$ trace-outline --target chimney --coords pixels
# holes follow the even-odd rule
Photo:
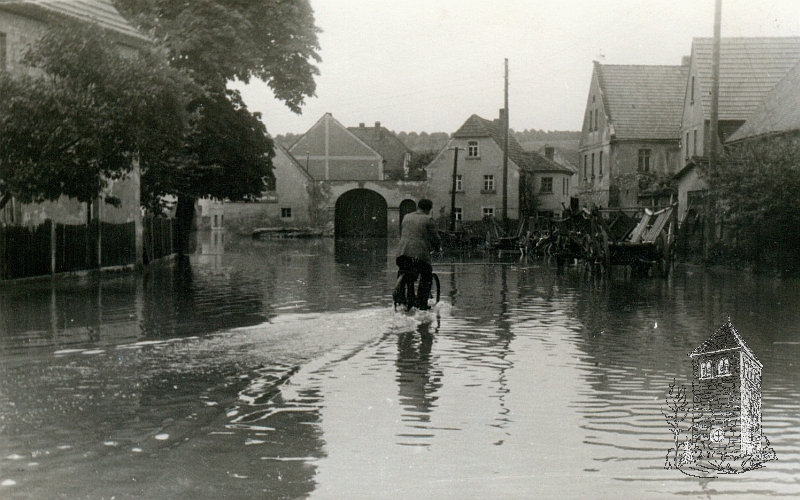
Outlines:
[[[382,138],[381,124],[380,121],[376,121],[375,124],[375,139],[377,140],[381,140]]]
[[[499,122],[501,126],[502,127],[505,123],[505,110],[504,108],[500,108],[499,113]]]
[[[550,146],[545,146],[545,157],[550,160],[554,160],[554,147]]]
[[[359,128],[365,128],[365,124],[364,122],[360,122],[359,124]]]
[[[689,66],[691,62],[691,56],[683,56],[682,59],[682,66]]]

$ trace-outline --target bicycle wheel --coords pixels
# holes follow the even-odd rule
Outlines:
[[[433,286],[431,292],[431,298],[435,300],[434,304],[438,303],[440,299],[440,281],[438,275],[434,273],[433,275],[433,282],[435,286],[435,291]]]
[[[393,295],[394,307],[396,311],[398,305],[404,306],[407,311],[412,308],[415,302],[415,293],[414,286],[415,278],[413,274],[405,273],[398,273],[399,275],[394,288]]]

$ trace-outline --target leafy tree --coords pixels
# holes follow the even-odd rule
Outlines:
[[[320,61],[317,35],[320,31],[314,23],[313,11],[308,0],[269,0],[257,1],[235,0],[115,0],[116,7],[142,29],[151,33],[157,44],[167,52],[172,66],[180,69],[205,89],[206,94],[190,103],[189,109],[199,116],[195,134],[188,143],[189,162],[171,176],[157,175],[144,177],[143,184],[156,196],[163,191],[178,195],[179,233],[185,239],[193,214],[194,199],[206,196],[236,200],[258,195],[263,187],[261,179],[269,174],[274,149],[258,114],[249,112],[237,92],[227,90],[227,83],[235,79],[247,82],[254,78],[265,81],[276,96],[294,112],[299,113],[306,97],[315,96],[315,76],[320,73],[314,63]]]
[[[188,83],[180,72],[173,69],[156,53],[144,52],[138,57],[125,57],[104,31],[93,25],[65,20],[54,24],[26,54],[23,61],[39,74],[13,76],[7,73],[0,74],[0,176],[0,188],[26,203],[57,199],[63,194],[91,205],[110,180],[122,178],[131,170],[133,157],[138,157],[143,168],[170,165],[179,161],[187,129],[184,92]],[[117,204],[119,200],[107,199],[112,203]]]
[[[717,212],[735,237],[729,238],[720,243],[724,251],[734,257],[759,264],[769,261],[779,272],[800,270],[800,158],[797,153],[800,142],[800,132],[796,131],[792,133],[751,139],[731,147],[721,159],[716,168],[705,173]]]

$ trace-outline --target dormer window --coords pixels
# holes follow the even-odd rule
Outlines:
[[[703,379],[711,378],[711,365],[712,367],[711,361],[703,361],[700,365],[700,378]]]
[[[730,375],[730,363],[728,358],[723,358],[718,361],[717,366],[717,375]]]
[[[476,141],[469,141],[468,144],[468,157],[478,157],[479,155],[478,142]]]

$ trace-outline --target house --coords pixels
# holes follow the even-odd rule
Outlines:
[[[394,133],[383,127],[378,120],[373,127],[366,127],[364,123],[360,123],[358,127],[348,127],[348,130],[375,151],[380,154],[383,159],[383,166],[384,176],[386,180],[400,180],[408,178],[409,161],[411,160],[412,152]]]
[[[455,219],[463,221],[479,221],[488,216],[500,218],[503,204],[503,146],[504,142],[503,119],[489,120],[472,114],[451,137],[445,146],[427,167],[429,194],[442,216],[450,213],[453,178],[454,153],[459,155],[455,183],[456,200]],[[511,220],[518,220],[521,215],[532,215],[534,209],[548,214],[561,215],[562,203],[570,203],[567,185],[572,174],[570,170],[535,152],[525,152],[513,136],[509,136],[508,166],[507,217]]]
[[[780,38],[722,38],[720,42],[720,60],[718,122],[718,145],[724,144],[756,111],[770,92],[800,60],[800,38],[796,37]],[[711,75],[713,38],[694,38],[692,46],[691,58],[683,103],[683,111],[681,123],[681,165],[686,166],[696,157],[704,157],[708,155],[711,99]]]
[[[726,455],[754,455],[762,450],[762,428],[761,409],[762,405],[761,382],[762,364],[729,320],[689,354],[693,364],[692,411],[693,415],[692,440],[700,447],[708,450],[715,456]]]
[[[577,144],[575,149],[568,147],[564,147],[554,146],[547,143],[536,151],[546,158],[568,169],[573,172],[572,182],[569,182],[569,187],[568,192],[571,198],[578,198],[580,186],[578,182],[573,182],[578,178],[574,176],[579,172],[578,166],[581,156],[577,149]]]
[[[385,177],[383,156],[334,118],[330,113],[326,113],[304,134],[289,148],[289,152],[301,162],[305,163],[307,173],[314,179],[320,181],[349,181],[356,180],[363,181],[372,180],[383,181]]]
[[[123,254],[135,253],[135,263],[143,263],[142,233],[143,229],[140,205],[140,176],[138,165],[135,161],[134,166],[127,178],[109,181],[108,187],[94,203],[88,205],[62,195],[57,201],[32,204],[23,204],[14,199],[11,193],[0,193],[0,225],[37,227],[48,221],[63,225],[86,225],[89,220],[100,224],[96,258],[99,266],[106,266],[106,255],[100,252],[104,224],[127,225],[131,226],[123,238],[116,233],[108,238],[119,242],[124,239],[126,247],[136,246],[124,249]],[[45,31],[49,23],[54,19],[93,23],[104,29],[123,54],[134,55],[149,41],[119,14],[110,1],[73,2],[64,0],[15,1],[3,0],[0,4],[0,71],[7,71],[17,75],[33,73],[22,62],[23,54]],[[101,200],[114,196],[122,203],[118,206],[105,203]],[[61,268],[53,263],[51,271],[56,272]],[[54,263],[56,250],[54,241],[52,247]]]
[[[682,103],[686,85],[687,65],[606,65],[595,61],[589,91],[579,147],[578,183],[581,205],[589,207],[629,207],[638,205],[640,195],[649,190],[659,179],[674,174],[680,166],[680,131]]]
[[[275,143],[275,156],[272,160],[273,166],[273,176],[264,179],[264,190],[260,198],[251,202],[227,202],[224,206],[226,225],[246,234],[259,227],[308,227],[316,225],[315,197],[316,183],[306,170],[305,165],[301,163],[283,147]]]

